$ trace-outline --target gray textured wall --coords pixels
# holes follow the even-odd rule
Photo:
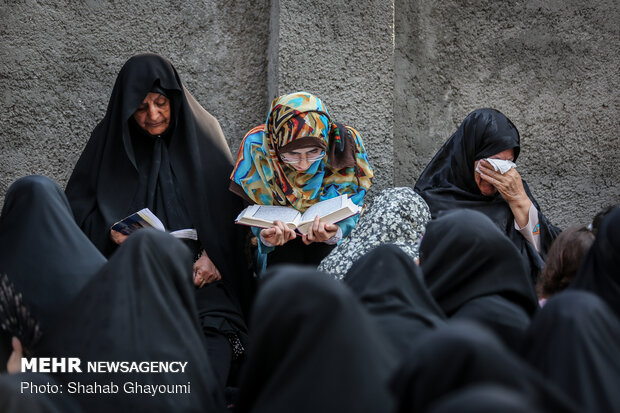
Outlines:
[[[530,0],[498,2],[490,0],[459,1],[455,0],[396,0],[395,92],[394,127],[396,185],[413,184],[427,163],[470,111],[480,107],[493,107],[505,113],[515,124],[521,133],[522,145],[519,168],[547,216],[557,225],[586,224],[602,206],[620,203],[620,124],[618,92],[620,59],[620,3],[614,0],[598,0],[586,2],[575,0]]]
[[[235,153],[245,132],[254,125],[263,121],[267,99],[267,50],[269,23],[269,0],[240,1],[169,1],[163,0],[131,1],[56,1],[15,0],[0,3],[0,106],[4,108],[0,115],[0,205],[9,184],[19,177],[35,173],[48,175],[64,186],[94,126],[103,117],[117,73],[128,58],[137,53],[152,52],[165,56],[174,64],[183,82],[202,105],[218,119]]]
[[[393,181],[393,58],[393,3],[384,0],[280,0],[272,4],[272,36],[270,47],[270,56],[277,55],[277,59],[271,58],[269,70],[269,92],[271,97],[301,90],[308,91],[323,99],[333,118],[356,128],[363,137],[375,175],[371,191],[392,185]]]
[[[412,185],[428,161],[471,110],[488,105],[504,112],[515,122],[522,135],[521,170],[548,216],[557,224],[584,223],[602,206],[620,202],[620,150],[618,100],[620,40],[619,4],[613,0],[576,1],[406,0],[288,0],[118,1],[92,0],[78,1],[13,0],[0,3],[0,105],[0,203],[8,185],[17,178],[32,173],[44,173],[64,185],[93,127],[103,116],[116,75],[129,56],[143,52],[157,52],[171,59],[189,90],[219,120],[234,152],[247,129],[264,121],[269,101],[276,95],[305,89],[324,99],[335,118],[356,127],[364,137],[376,174],[373,190],[392,185]]]

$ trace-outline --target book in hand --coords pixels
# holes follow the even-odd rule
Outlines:
[[[333,224],[360,213],[362,208],[355,203],[345,195],[322,201],[315,204],[306,210],[303,214],[291,207],[277,206],[253,205],[246,208],[239,214],[235,221],[238,224],[253,226],[263,228],[270,228],[276,220],[282,221],[290,228],[303,234],[307,234],[317,214],[323,222]]]
[[[162,231],[167,232],[161,220],[147,207],[128,216],[112,225],[111,229],[121,233],[125,235],[129,235],[139,229],[144,228],[154,228]],[[170,232],[170,235],[179,238],[197,240],[197,231],[194,229],[183,229]]]

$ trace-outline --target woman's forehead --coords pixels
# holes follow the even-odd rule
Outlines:
[[[144,98],[142,102],[142,103],[146,103],[150,101],[160,100],[163,99],[167,100],[169,99],[165,96],[159,93],[155,92],[149,92]]]
[[[318,146],[313,146],[302,148],[297,149],[289,151],[287,152],[291,153],[294,153],[301,154],[314,151],[321,151],[322,149],[321,147],[317,145]]]
[[[514,148],[510,148],[503,151],[489,157],[490,158],[495,159],[510,160],[514,160]]]

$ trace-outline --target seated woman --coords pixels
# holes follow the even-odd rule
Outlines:
[[[579,411],[588,412],[620,412],[620,395],[617,390],[620,379],[620,322],[611,309],[601,298],[590,292],[574,290],[567,290],[554,295],[534,318],[523,343],[521,355],[544,376],[547,381],[556,385],[573,398],[579,407]]]
[[[213,341],[208,350],[223,355],[239,347],[237,341],[245,341],[245,322],[239,307],[247,314],[252,294],[253,281],[246,257],[245,244],[249,231],[233,222],[243,207],[242,201],[228,191],[228,177],[232,169],[232,156],[217,120],[203,109],[183,85],[177,72],[170,62],[158,55],[144,54],[131,57],[119,71],[104,118],[94,130],[74,169],[66,188],[66,192],[77,223],[104,255],[109,256],[126,237],[110,229],[114,223],[147,206],[159,218],[168,230],[194,228],[197,232],[198,241],[187,241],[194,254],[193,282],[199,289],[196,294],[200,316],[205,332]],[[223,377],[227,375],[227,362],[221,368]]]
[[[620,319],[620,273],[618,269],[620,265],[620,206],[615,206],[605,217],[598,228],[595,240],[587,254],[569,289],[578,289],[592,292],[600,296],[609,306]]]
[[[8,189],[0,218],[0,370],[3,370],[12,351],[29,355],[35,354],[40,341],[56,323],[61,313],[103,266],[107,261],[76,225],[69,205],[60,187],[50,179],[42,176],[29,176],[17,180]],[[18,302],[8,298],[21,294]]]
[[[428,289],[439,306],[450,319],[465,319],[475,321],[488,327],[508,345],[515,348],[523,337],[538,306],[535,291],[526,268],[526,264],[514,245],[495,225],[490,219],[480,212],[473,210],[461,209],[446,212],[436,219],[429,222],[425,235],[420,246],[420,263]]]
[[[237,412],[375,412],[391,412],[393,403],[388,387],[388,380],[395,366],[389,346],[378,330],[378,326],[353,294],[341,283],[326,275],[306,266],[281,265],[267,271],[256,298],[252,321],[253,342],[242,378]]]
[[[322,260],[318,269],[331,274],[337,278],[342,279],[355,262],[377,246],[385,244],[394,244],[404,251],[412,260],[417,262],[419,254],[419,243],[424,233],[426,224],[430,219],[429,209],[424,200],[409,187],[398,187],[384,189],[374,197],[372,204],[360,219],[354,231]]]
[[[398,400],[397,412],[430,412],[436,406],[465,390],[482,385],[494,385],[517,393],[520,400],[538,408],[530,411],[539,412],[578,412],[571,397],[553,384],[547,381],[542,375],[514,353],[507,348],[491,333],[485,328],[476,323],[461,320],[437,328],[428,332],[412,345],[407,358],[400,366],[391,381],[391,387]],[[454,410],[446,411],[475,411],[469,406],[462,406]],[[495,412],[499,411],[521,412],[525,410],[490,410],[476,410],[477,411]]]
[[[322,100],[306,92],[297,92],[277,98],[273,101],[265,124],[256,127],[249,131],[241,143],[235,168],[231,176],[231,190],[250,202],[256,204],[289,206],[303,212],[317,202],[346,194],[358,205],[363,205],[365,195],[370,186],[373,173],[360,135],[354,128],[333,123]],[[259,239],[259,254],[268,254],[267,265],[283,262],[317,265],[343,237],[348,236],[360,216],[356,215],[336,224],[329,224],[317,219],[308,235],[300,236],[278,220],[273,227],[266,229],[252,228]]]
[[[502,113],[493,109],[478,109],[468,115],[458,129],[442,147],[423,171],[415,185],[415,190],[428,202],[433,219],[442,211],[458,208],[475,209],[485,214],[511,239],[529,265],[528,270],[534,281],[542,267],[549,247],[560,231],[547,220],[531,193],[527,185],[515,168],[511,168],[505,173],[495,169],[486,159],[516,162],[520,151],[520,136],[514,124]]]
[[[544,267],[537,281],[537,292],[539,299],[539,303],[542,307],[549,297],[567,288],[574,278],[584,258],[594,241],[594,234],[585,227],[570,227],[562,232],[553,242],[548,252]]]

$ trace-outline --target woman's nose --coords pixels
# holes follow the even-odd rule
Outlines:
[[[303,158],[305,159],[300,160],[300,162],[298,164],[299,168],[305,170],[310,166],[310,164],[307,159]]]
[[[155,105],[149,105],[148,110],[148,114],[149,118],[154,120],[155,119],[158,117],[158,111]]]

